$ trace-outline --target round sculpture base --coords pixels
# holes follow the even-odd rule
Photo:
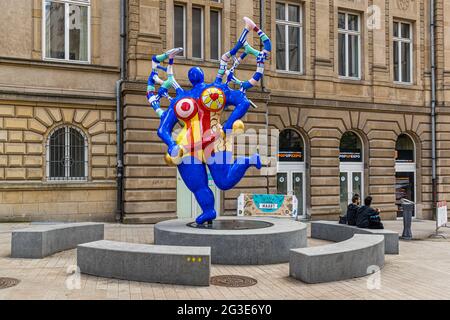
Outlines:
[[[288,262],[290,249],[307,247],[307,229],[304,223],[283,218],[249,217],[222,217],[217,219],[210,225],[197,226],[191,219],[180,219],[161,222],[155,225],[154,234],[155,244],[160,245],[195,246],[211,247],[211,262],[215,264],[238,265],[260,265],[282,263]]]
[[[258,229],[265,228],[273,226],[273,223],[268,222],[264,221],[255,220],[237,219],[218,219],[210,223],[199,225],[194,222],[188,223],[187,226],[194,228],[202,229],[223,230],[245,230]]]

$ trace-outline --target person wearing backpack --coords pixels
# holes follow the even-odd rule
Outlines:
[[[352,203],[348,204],[346,215],[342,217],[340,217],[340,219],[339,223],[342,224],[346,224],[354,226],[356,225],[356,219],[357,211],[359,208],[360,202],[360,198],[359,194],[355,194],[352,198]]]
[[[379,229],[384,229],[381,219],[379,215],[380,211],[379,209],[375,209],[371,207],[372,199],[373,197],[369,196],[364,199],[364,205],[359,208],[357,212],[356,222],[356,226],[360,228]]]

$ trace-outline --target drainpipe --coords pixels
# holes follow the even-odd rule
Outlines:
[[[123,138],[122,134],[123,128],[123,119],[122,92],[121,94],[122,85],[126,79],[126,14],[127,0],[120,0],[120,73],[120,78],[116,83],[116,132],[117,136],[116,140],[117,148],[117,188],[116,221],[121,222],[123,221],[123,175],[124,171],[123,160]]]
[[[430,47],[431,51],[430,55],[431,63],[431,123],[432,145],[432,200],[433,216],[436,216],[437,192],[436,153],[436,69],[435,56],[436,52],[435,47],[435,0],[430,0]]]

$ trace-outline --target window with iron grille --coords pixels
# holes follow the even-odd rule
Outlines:
[[[77,128],[70,126],[63,126],[55,129],[49,136],[46,149],[47,179],[53,181],[80,181],[87,180],[88,151],[87,153],[88,144],[86,136]]]

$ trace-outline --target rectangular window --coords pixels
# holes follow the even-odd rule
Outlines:
[[[44,13],[43,26],[44,30],[43,45],[44,59],[56,59],[69,61],[86,62],[90,62],[90,0],[60,0],[56,1],[52,0],[44,0]]]
[[[360,19],[359,15],[350,13],[338,12],[338,65],[339,75],[343,77],[354,78],[360,78],[360,59],[361,55],[360,50],[360,38],[361,34],[360,27]]]
[[[174,5],[174,39],[173,47],[181,47],[185,50],[178,55],[191,59],[203,59],[219,60],[221,52],[221,8],[211,6],[211,9],[205,10],[205,7],[201,7],[197,4],[193,4],[192,0],[187,1],[187,3]],[[205,36],[205,30],[209,30],[209,35],[207,32],[208,40]],[[205,49],[205,42],[209,47],[209,51]],[[206,56],[205,51],[210,53]],[[204,22],[207,21],[208,25]]]
[[[393,59],[394,63],[394,82],[411,83],[412,81],[412,25],[409,23],[399,22],[395,21],[393,28],[393,51],[394,55]]]
[[[175,5],[174,8],[174,46],[175,48],[182,47],[182,48],[186,49],[186,17],[185,6],[179,5]],[[185,50],[183,52],[179,53],[179,55],[184,56],[185,54]]]
[[[219,60],[220,53],[221,47],[220,49],[221,35],[221,16],[219,11],[212,10],[211,12],[210,10],[210,58],[213,60]]]
[[[192,39],[191,44],[192,42],[192,57],[194,58],[203,59],[203,31],[204,33],[203,26],[203,12],[202,8],[194,7],[192,9]]]
[[[302,36],[303,32],[302,21],[302,14],[301,7],[297,5],[286,4],[282,3],[276,3],[276,69],[282,71],[303,72],[302,63],[303,56],[302,53]]]

